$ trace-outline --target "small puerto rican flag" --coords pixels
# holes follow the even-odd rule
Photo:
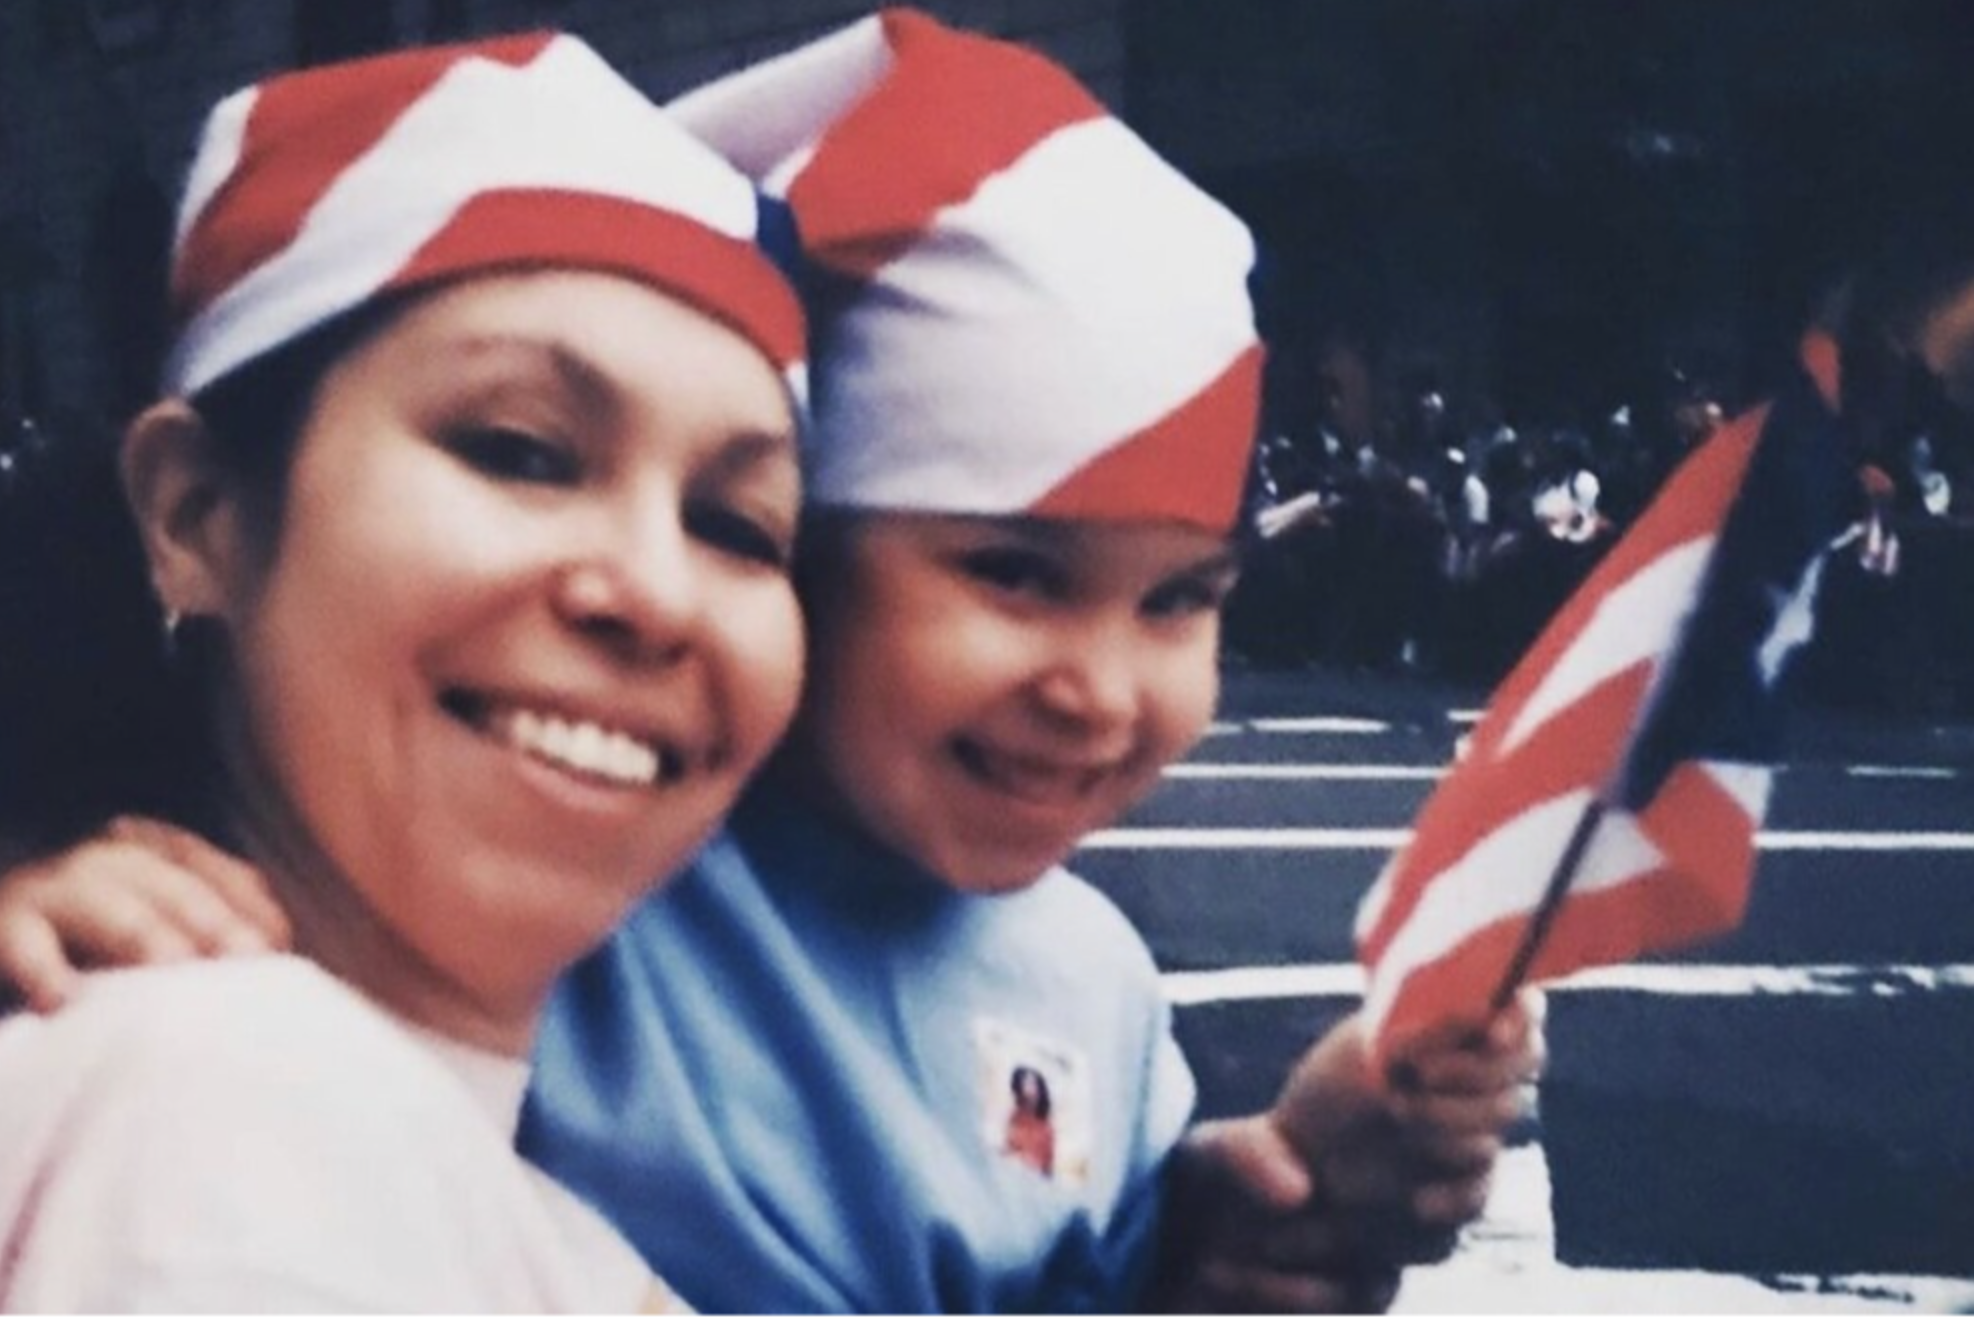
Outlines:
[[[1525,980],[1550,978],[1723,934],[1741,920],[1782,729],[1779,690],[1788,659],[1811,637],[1816,595],[1827,551],[1849,521],[1856,485],[1837,416],[1808,378],[1799,378],[1770,403],[1725,425],[1673,475],[1658,498],[1557,616],[1494,697],[1463,759],[1424,807],[1410,843],[1393,859],[1360,908],[1356,937],[1369,976],[1365,1012],[1374,1056],[1383,1064],[1424,1033],[1449,1023],[1478,1022]]]

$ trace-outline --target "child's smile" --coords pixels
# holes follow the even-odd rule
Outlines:
[[[809,567],[816,664],[792,755],[865,830],[957,888],[990,891],[1024,887],[1069,854],[1083,835],[1111,823],[1156,784],[1162,767],[1189,749],[1210,716],[1217,689],[1218,609],[1235,573],[1223,539],[1179,524],[1053,522],[1030,519],[868,513],[826,532]]]
[[[1092,764],[1006,750],[964,735],[954,740],[954,754],[964,769],[985,786],[1030,806],[1064,808],[1078,806],[1100,787],[1105,779],[1124,770],[1123,760]]]

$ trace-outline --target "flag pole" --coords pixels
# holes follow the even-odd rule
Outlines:
[[[1604,797],[1600,794],[1587,803],[1554,869],[1537,907],[1531,917],[1514,957],[1490,1000],[1490,1016],[1506,1007],[1527,977],[1528,971],[1547,936],[1598,826],[1607,810]]]

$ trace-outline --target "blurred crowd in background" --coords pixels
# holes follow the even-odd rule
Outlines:
[[[1488,399],[1449,397],[1428,374],[1395,383],[1383,408],[1350,407],[1343,382],[1319,371],[1311,381],[1273,382],[1274,397],[1306,403],[1273,407],[1254,482],[1249,566],[1228,614],[1228,649],[1234,662],[1274,669],[1316,664],[1485,684],[1501,679],[1549,618],[1643,509],[1679,461],[1749,400],[1729,397],[1704,375],[1668,367],[1658,388],[1596,417],[1510,418]],[[1914,408],[1880,428],[1860,468],[1857,519],[1829,569],[1819,637],[1804,667],[1803,685],[1822,704],[1927,715],[1974,714],[1974,450],[1949,410]]]

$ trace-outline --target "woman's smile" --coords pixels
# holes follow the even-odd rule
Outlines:
[[[709,758],[689,753],[684,743],[668,733],[642,730],[606,717],[583,714],[574,704],[552,698],[516,698],[452,688],[442,695],[440,705],[449,715],[490,740],[586,782],[624,789],[653,789],[681,782],[695,760],[702,762]]]

